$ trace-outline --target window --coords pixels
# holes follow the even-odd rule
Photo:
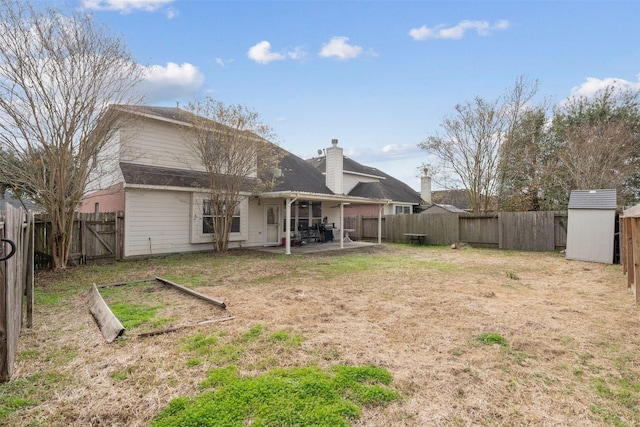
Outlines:
[[[213,217],[211,209],[211,204],[209,199],[203,199],[202,210],[202,234],[213,234],[214,232]],[[236,206],[234,210],[230,232],[235,233],[240,232],[240,207]]]
[[[210,196],[206,193],[192,193],[191,198],[190,213],[191,217],[190,222],[190,243],[197,244],[210,244],[213,240],[213,235],[215,231],[213,224],[213,213],[210,202]],[[229,242],[240,242],[248,239],[248,209],[249,201],[246,197],[241,199],[233,214],[229,238]]]
[[[292,205],[291,231],[295,230],[306,229],[314,226],[322,222],[322,202],[314,201],[315,202],[307,201],[300,201]],[[283,222],[283,231],[285,230],[286,222]]]
[[[395,214],[401,215],[399,214],[411,214],[411,206],[409,205],[396,205],[395,208]]]

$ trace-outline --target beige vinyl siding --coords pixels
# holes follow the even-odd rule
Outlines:
[[[125,257],[131,256],[150,255],[178,252],[212,249],[214,245],[193,245],[189,242],[190,234],[190,216],[191,196],[190,192],[127,190],[125,201],[126,207],[125,230]]]
[[[360,182],[378,182],[381,180],[376,178],[359,175],[350,174],[346,172],[344,174],[343,183],[344,189],[344,193],[347,194]]]
[[[127,129],[123,133],[122,140],[125,147],[121,154],[121,161],[140,164],[172,168],[205,171],[201,163],[193,153],[191,148],[184,141],[184,135],[178,126],[173,124],[160,122],[141,121],[139,127]]]
[[[118,183],[123,182],[123,177],[119,167],[120,145],[120,131],[114,133],[109,141],[105,144],[100,152],[96,157],[96,163],[93,167],[85,189],[86,194],[107,189]]]
[[[146,165],[188,170],[205,171],[206,169],[193,149],[185,140],[185,135],[181,128],[174,124],[157,121],[141,121],[138,127],[123,130],[122,140],[124,148],[120,154],[121,161]],[[257,176],[255,170],[250,176]]]
[[[202,225],[201,205],[204,194],[181,191],[128,189],[125,194],[126,213],[125,224],[125,257],[209,250],[213,250],[213,244],[209,241],[210,237],[201,235]],[[241,231],[230,235],[229,248],[245,247],[249,245],[247,240],[250,228],[249,223],[248,203],[246,199],[241,202]],[[202,238],[193,237],[199,231]],[[259,239],[261,235],[257,234],[252,240]],[[261,245],[261,242],[254,242],[253,246]]]

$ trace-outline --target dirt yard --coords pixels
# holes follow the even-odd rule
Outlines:
[[[200,356],[197,362],[184,343],[193,335],[216,336],[223,346],[258,324],[270,332],[285,331],[305,338],[300,345],[283,353],[253,348],[232,359],[249,376],[274,366],[331,365],[380,365],[393,373],[393,386],[402,393],[402,399],[384,408],[365,408],[355,426],[400,426],[535,425],[543,426],[640,425],[640,307],[636,307],[620,267],[566,260],[559,254],[423,247],[402,245],[383,245],[355,251],[348,250],[290,257],[247,251],[222,256],[204,255],[126,262],[104,267],[87,267],[38,275],[34,328],[22,332],[14,378],[15,384],[38,384],[38,396],[0,421],[1,425],[94,426],[145,426],[173,397],[195,394],[210,367],[224,359]],[[106,344],[87,308],[86,291],[92,282],[102,284],[164,276],[228,303],[225,311],[159,285],[130,284],[110,296],[112,302],[119,299],[163,305],[160,315],[171,321],[132,329],[112,344]],[[145,338],[136,336],[143,332],[230,316],[234,319]],[[486,344],[478,338],[490,334],[504,338],[504,344]]]

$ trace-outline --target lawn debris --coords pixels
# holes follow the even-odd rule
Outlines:
[[[103,336],[108,343],[112,343],[115,339],[123,334],[125,329],[123,325],[113,313],[104,300],[97,288],[95,283],[93,283],[89,291],[88,300],[89,310],[93,316]]]

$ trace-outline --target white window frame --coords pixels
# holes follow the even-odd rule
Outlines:
[[[213,239],[213,233],[203,233],[203,227],[204,215],[203,211],[204,201],[211,199],[208,193],[192,193],[191,204],[191,229],[190,242],[193,244],[208,243],[212,243]],[[237,209],[239,209],[240,229],[238,232],[231,232],[229,235],[229,241],[242,241],[247,240],[248,232],[248,200],[245,196],[240,202]]]
[[[396,215],[411,214],[412,212],[412,205],[395,205],[394,211]],[[400,213],[399,211],[400,209]]]

